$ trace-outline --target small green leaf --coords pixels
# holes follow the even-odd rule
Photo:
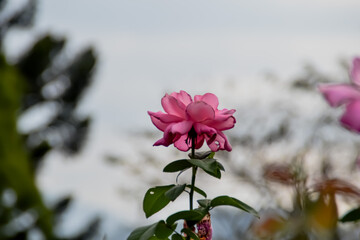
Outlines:
[[[181,160],[177,160],[170,163],[163,169],[163,172],[175,172],[182,171],[191,167],[193,166],[186,160],[188,159],[179,159]]]
[[[207,195],[203,190],[199,188],[194,186],[194,191],[206,198],[207,196]],[[191,189],[191,185],[186,185],[186,187]]]
[[[204,170],[204,171],[210,175],[220,179],[221,178],[221,174],[220,169],[221,171],[221,166],[219,166],[219,163],[215,160],[217,159],[205,159],[201,160],[195,159],[188,159],[190,160],[186,160],[195,166],[199,167]]]
[[[142,227],[140,227],[136,229],[131,233],[127,239],[128,240],[149,240],[155,233],[155,231],[159,222],[155,223],[154,224]]]
[[[176,227],[176,225],[167,225],[163,220],[158,223],[158,224],[155,231],[155,236],[159,238],[160,239],[168,239],[168,238],[174,231]]]
[[[166,222],[170,225],[174,224],[176,221],[180,220],[193,221],[197,222],[201,220],[206,214],[205,212],[205,215],[202,211],[195,209],[196,210],[191,210],[181,211],[174,214],[173,214],[167,218]]]
[[[146,192],[143,203],[143,209],[147,218],[164,208],[170,201],[168,197],[165,196],[165,193],[170,189],[176,185],[169,185],[167,186],[159,186],[152,188],[151,188]]]
[[[223,165],[221,163],[217,161],[218,166],[221,171],[225,171],[225,169]]]
[[[212,155],[212,154],[214,155],[212,151],[206,151],[204,152],[196,152],[194,157],[193,155],[192,157],[191,153],[188,154],[189,158],[196,159],[200,159],[211,158],[213,157],[208,157]]]
[[[171,201],[174,201],[184,190],[186,186],[186,184],[182,184],[184,185],[176,185],[172,187],[172,188],[165,192],[165,196]]]
[[[201,207],[206,208],[204,209],[209,209],[211,206],[211,199],[202,199],[197,201]]]
[[[175,234],[171,236],[173,237],[170,239],[175,240],[183,240],[184,238],[179,234]]]
[[[220,196],[218,197],[217,197],[212,200],[211,201],[210,206],[213,208],[219,206],[232,206],[238,208],[255,216],[258,218],[259,218],[259,216],[256,210],[239,200],[235,198],[227,196]]]
[[[196,240],[200,240],[198,236],[192,231],[188,228],[185,228],[180,231],[186,234],[186,235],[190,237],[190,239]]]
[[[355,208],[347,212],[340,220],[342,222],[355,222],[359,220],[360,220],[360,207],[356,208]]]

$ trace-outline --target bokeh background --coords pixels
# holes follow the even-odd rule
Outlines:
[[[235,196],[257,209],[284,209],[291,212],[293,192],[285,187],[268,184],[263,177],[263,166],[269,163],[290,163],[299,157],[312,182],[326,175],[343,178],[355,184],[358,177],[356,164],[360,137],[342,128],[337,121],[342,109],[330,109],[317,91],[316,87],[318,83],[349,82],[348,71],[352,58],[360,53],[360,2],[356,0],[283,1],[201,0],[61,0],[2,0],[0,18],[1,28],[3,91],[1,118],[9,117],[9,121],[16,122],[16,129],[4,123],[1,130],[3,148],[14,147],[2,156],[8,159],[1,172],[5,179],[2,188],[3,209],[8,209],[9,213],[2,216],[1,231],[9,239],[100,239],[126,239],[131,230],[142,224],[151,223],[178,209],[186,208],[186,196],[151,219],[146,220],[141,208],[143,195],[148,188],[157,184],[174,183],[175,176],[160,172],[167,162],[185,156],[172,147],[151,147],[161,135],[148,118],[147,111],[161,111],[160,99],[167,92],[186,90],[192,95],[213,92],[220,98],[220,108],[236,108],[237,125],[228,132],[234,149],[231,153],[218,153],[227,170],[221,181],[200,176],[198,183],[211,196],[227,194]],[[213,217],[216,239],[241,239],[251,226],[253,219],[224,210],[215,213]],[[26,185],[36,196],[34,202],[21,205],[21,188]],[[340,214],[357,204],[350,200],[338,205]],[[17,170],[11,170],[11,158],[20,158]],[[6,137],[15,135],[13,143]],[[181,181],[188,181],[185,174]]]

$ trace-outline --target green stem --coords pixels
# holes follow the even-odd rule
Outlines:
[[[192,168],[192,174],[191,187],[189,196],[190,206],[190,210],[193,210],[193,197],[194,193],[195,183],[197,168],[198,167],[194,166]],[[191,158],[194,159],[195,157],[195,144],[196,139],[194,138],[192,138]]]
[[[189,194],[190,198],[190,210],[193,210],[193,197],[194,193],[195,181],[196,177],[197,167],[193,166],[192,169],[192,179],[191,183],[190,196]]]
[[[195,183],[197,168],[198,167],[194,166],[192,168],[192,175],[191,186],[189,196],[189,204],[190,210],[193,210],[193,197],[194,193]],[[196,140],[193,136],[192,140],[191,155],[191,159],[194,159],[195,157],[195,148]],[[188,236],[187,235],[186,240],[190,240],[190,237]]]

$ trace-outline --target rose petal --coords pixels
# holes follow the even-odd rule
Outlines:
[[[218,131],[214,140],[206,135],[205,134],[205,138],[210,149],[215,152],[219,150],[224,150],[231,151],[232,149],[232,148],[226,136],[220,131]]]
[[[191,142],[187,142],[188,140],[188,134],[181,136],[174,144],[175,147],[182,151],[188,151],[191,147]],[[197,149],[201,148],[204,142],[204,137],[202,136],[198,136],[196,139],[195,149]]]
[[[358,89],[351,85],[345,84],[338,84],[334,85],[323,85],[319,86],[319,89],[323,94],[326,99],[331,106],[336,107],[355,99],[360,99],[360,92]]]
[[[207,93],[203,95],[196,95],[194,98],[195,102],[200,101],[202,101],[208,104],[213,107],[214,111],[215,110],[217,109],[219,104],[217,96],[211,93]]]
[[[233,116],[233,114],[237,111],[233,109],[230,110],[226,109],[222,109],[224,110],[219,110],[215,112],[215,119],[213,120],[220,121],[226,121],[228,118]]]
[[[233,128],[236,122],[236,120],[233,116],[229,116],[227,119],[221,120],[217,120],[217,116],[215,116],[215,120],[209,120],[204,122],[206,125],[216,129],[217,130],[222,131],[227,130]]]
[[[215,152],[219,150],[223,149],[224,143],[225,142],[223,138],[220,136],[218,135],[217,134],[215,139],[205,136],[205,138],[207,142],[207,144],[211,150],[211,151]]]
[[[162,111],[156,112],[147,111],[149,115],[154,117],[160,120],[161,122],[166,123],[171,123],[183,121],[184,119],[180,117],[165,113],[161,112]]]
[[[180,102],[174,97],[167,94],[162,98],[161,102],[162,106],[164,109],[166,113],[180,117],[184,119],[186,118],[185,108],[186,106],[181,102]]]
[[[358,86],[360,86],[360,58],[358,57],[357,57],[353,59],[353,63],[350,75],[352,82]]]
[[[175,97],[178,101],[184,104],[184,106],[185,106],[189,105],[192,101],[193,103],[191,96],[186,92],[182,90],[181,89],[180,93],[176,93],[176,92],[171,93],[171,96]]]
[[[157,118],[151,115],[150,116],[152,122],[159,130],[164,131],[169,124],[165,123],[164,123]]]
[[[196,140],[195,149],[197,149],[201,148],[203,144],[205,139],[203,135],[201,135],[197,137]]]
[[[195,125],[194,123],[194,128],[196,133],[198,134],[196,135],[200,135],[205,134],[209,136],[210,138],[218,132],[213,128],[206,125],[200,123],[196,123]]]
[[[167,147],[168,146],[173,143],[171,142],[166,142],[164,138],[162,138],[160,139],[153,144],[153,146],[158,146],[162,145]]]
[[[232,115],[237,111],[234,109],[229,109],[231,110],[225,109],[221,109],[223,110],[219,110],[218,109],[217,114],[226,115]]]
[[[224,144],[224,148],[221,148],[221,150],[225,150],[230,151],[232,150],[232,147],[229,142],[226,136],[223,132],[218,131],[218,135],[219,135],[223,138],[225,142]]]
[[[148,113],[150,116],[151,120],[153,123],[159,130],[164,131],[167,126],[171,123],[183,121],[183,119],[179,117],[164,113],[160,112],[161,111],[154,113],[156,112],[152,112],[148,111]]]
[[[189,144],[186,142],[188,137],[187,133],[186,135],[182,135],[176,142],[175,140],[174,146],[177,148],[181,151],[188,151],[190,148],[190,144]]]
[[[214,119],[215,115],[214,109],[211,106],[204,102],[195,102],[190,104],[189,104],[186,109],[186,112],[189,118],[195,122],[202,122],[202,121]]]
[[[181,134],[174,133],[171,131],[174,124],[169,124],[169,126],[164,130],[164,134],[163,137],[166,144],[170,143],[170,144],[174,142],[180,138],[181,136]]]
[[[170,129],[169,131],[174,134],[178,134],[183,135],[188,133],[192,127],[193,123],[190,121],[183,121],[181,122],[172,124]]]
[[[347,104],[346,110],[340,121],[343,125],[351,130],[358,132],[360,132],[360,100],[349,103],[348,106]]]
[[[211,144],[216,140],[217,134],[215,134],[211,136],[207,136],[210,138],[207,140],[207,144]]]

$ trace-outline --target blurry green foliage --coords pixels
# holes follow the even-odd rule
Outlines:
[[[51,212],[44,206],[34,181],[34,176],[29,165],[28,157],[16,128],[17,117],[17,113],[20,106],[24,83],[22,79],[15,68],[7,64],[3,56],[0,56],[0,63],[0,130],[0,192],[2,195],[2,203],[0,206],[0,239],[21,239],[24,233],[35,227],[41,229],[46,239],[53,239]],[[26,213],[31,217],[25,223],[25,227],[20,224],[16,224],[17,219],[23,218]]]
[[[25,134],[26,145],[32,154],[32,165],[36,171],[44,155],[52,149],[60,150],[72,154],[77,153],[81,148],[85,140],[90,121],[90,117],[78,117],[76,114],[76,108],[81,97],[90,82],[92,74],[96,61],[95,55],[92,48],[88,48],[79,53],[76,57],[68,61],[60,58],[65,44],[65,39],[59,39],[49,35],[45,35],[36,41],[31,48],[28,49],[18,61],[16,65],[26,80],[26,87],[21,109],[21,113],[25,113],[33,110],[41,106],[46,106],[54,112],[47,120],[45,124]]]
[[[3,48],[4,39],[9,31],[16,28],[28,28],[33,24],[37,5],[37,0],[28,0],[11,12],[6,6],[15,3],[10,1],[0,0],[0,48],[0,165],[0,239],[50,239],[85,240],[93,237],[99,226],[99,219],[94,219],[83,229],[73,237],[56,236],[54,229],[61,221],[61,217],[71,203],[71,196],[66,196],[61,199],[50,208],[45,206],[35,182],[36,173],[48,152],[55,149],[64,153],[74,154],[80,151],[85,142],[90,122],[90,117],[79,117],[76,113],[76,109],[80,100],[91,80],[96,61],[96,57],[93,50],[90,46],[74,56],[68,56],[64,50],[66,41],[65,39],[46,34],[36,39],[30,47],[22,53],[15,63],[9,64]],[[18,118],[29,112],[36,114],[40,107],[51,109],[53,114],[41,125],[20,134],[17,129]]]

